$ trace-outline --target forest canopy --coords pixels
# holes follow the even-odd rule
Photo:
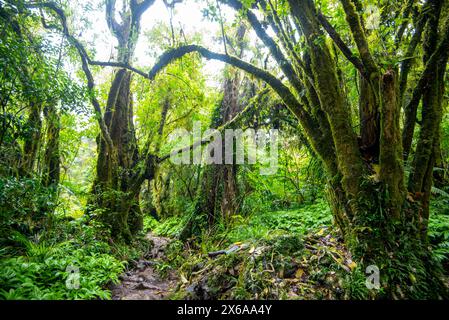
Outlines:
[[[448,108],[449,0],[376,0],[94,0],[80,1],[0,0],[0,299],[430,299],[449,298],[449,113]]]

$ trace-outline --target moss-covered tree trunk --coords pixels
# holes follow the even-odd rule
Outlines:
[[[110,153],[105,142],[100,135],[99,139],[97,166],[97,174],[93,188],[95,205],[106,211],[100,213],[101,219],[112,226],[113,235],[120,238],[130,239],[132,233],[142,228],[142,221],[139,203],[139,194],[130,193],[133,168],[137,162],[138,155],[132,118],[133,114],[130,89],[131,73],[122,69],[115,73],[114,79],[108,97],[107,108],[104,115],[105,123],[109,129],[114,149]]]
[[[237,167],[235,163],[231,164],[221,163],[223,164],[206,164],[202,169],[199,187],[198,187],[193,205],[191,217],[181,234],[181,239],[186,239],[197,234],[204,227],[211,228],[215,226],[217,222],[222,222],[226,224],[238,209],[237,199],[238,195],[237,178]],[[240,79],[239,74],[235,70],[229,69],[232,75],[227,77],[224,81],[223,90],[223,97],[220,103],[214,111],[211,123],[211,128],[218,128],[235,117],[242,107],[239,104],[239,89]],[[222,159],[224,162],[225,156],[225,134],[223,130],[221,134],[222,144]]]
[[[419,41],[421,30],[426,23],[424,67],[410,97],[406,96],[408,83],[405,68],[399,74],[395,64],[400,53],[387,50],[374,55],[368,42],[362,14],[363,3],[351,0],[340,0],[355,49],[351,49],[323,14],[319,13],[313,0],[288,0],[288,6],[283,5],[281,10],[288,9],[290,19],[279,19],[278,9],[270,1],[251,2],[236,0],[219,0],[243,14],[282,72],[285,78],[278,78],[269,72],[234,56],[216,53],[197,45],[188,45],[165,54],[151,72],[152,75],[173,59],[194,51],[207,58],[223,61],[241,69],[266,82],[280,97],[289,110],[297,117],[316,155],[320,157],[328,176],[328,195],[336,223],[355,258],[364,266],[375,265],[380,269],[382,290],[378,294],[401,298],[435,298],[448,294],[440,278],[438,267],[433,261],[426,241],[429,201],[433,167],[439,144],[439,133],[442,111],[442,85],[449,53],[449,21],[442,22],[439,17],[442,5],[448,7],[439,0],[429,0],[424,4],[419,4],[421,11],[416,30],[407,52],[413,52]],[[345,79],[338,75],[337,65],[331,52],[324,30],[344,56],[364,79],[361,83],[363,91],[359,96],[359,120],[372,123],[361,125],[360,140],[352,126],[351,116],[341,81]],[[422,119],[407,189],[405,180],[403,139],[407,150],[412,144],[406,139],[412,137],[416,119],[415,110],[422,99]],[[401,130],[401,102],[410,101],[405,108],[405,129]],[[296,27],[298,39],[287,35],[284,31]],[[366,156],[366,150],[373,147],[378,157]],[[267,18],[263,23],[255,13],[257,9]],[[273,29],[275,37],[267,33],[267,24]],[[385,53],[391,55],[390,63],[385,64]],[[297,46],[304,54],[301,58],[296,50]],[[397,44],[401,44],[401,38],[397,36]]]
[[[348,127],[350,116],[345,110],[343,95],[327,45],[319,39],[324,36],[316,18],[317,14],[313,2],[308,0],[300,2],[290,1],[291,10],[297,19],[306,38],[311,58],[311,66],[318,96],[331,128],[338,170],[337,174],[327,170],[330,177],[329,199],[334,213],[335,221],[340,228],[355,257],[365,265],[377,265],[381,271],[381,281],[387,293],[397,297],[439,296],[444,290],[439,278],[432,273],[429,251],[425,240],[434,151],[439,125],[441,121],[441,101],[439,101],[438,66],[434,66],[434,77],[423,96],[423,119],[415,158],[414,171],[411,175],[409,186],[412,192],[418,191],[417,198],[407,198],[401,140],[399,91],[397,72],[391,68],[382,73],[372,58],[360,19],[352,2],[348,0],[341,1],[353,36],[359,50],[364,67],[360,93],[361,149],[357,144],[352,128]],[[332,161],[332,155],[316,150],[325,163]],[[425,64],[436,49],[438,39],[432,39],[435,45],[429,48]],[[373,152],[378,158],[366,156],[366,147],[374,148]],[[413,286],[423,285],[420,294]],[[432,291],[434,285],[439,290]],[[441,67],[445,69],[445,62]]]
[[[60,119],[56,106],[51,104],[43,109],[46,120],[47,128],[45,153],[42,174],[43,186],[54,188],[55,192],[60,180],[60,166],[61,162],[60,155],[60,132],[61,128]]]
[[[44,160],[41,164],[42,168],[42,184],[50,190],[50,198],[43,207],[47,214],[53,213],[57,206],[58,196],[58,187],[60,179],[61,156],[60,151],[60,132],[61,128],[60,117],[56,106],[53,102],[44,108],[44,113],[46,121],[46,142],[44,154]],[[53,219],[49,219],[50,222]]]
[[[31,175],[35,165],[38,152],[41,141],[42,121],[41,116],[42,108],[42,104],[32,102],[30,106],[28,118],[26,124],[26,132],[24,140],[23,152],[20,167],[20,171],[21,175],[26,176]]]
[[[440,126],[442,119],[442,107],[443,103],[442,99],[444,91],[444,78],[448,57],[447,52],[440,56],[436,62],[428,65],[428,74],[426,87],[422,94],[422,110],[421,117],[422,119],[417,143],[408,185],[408,189],[420,203],[419,217],[418,218],[422,225],[421,233],[424,240],[427,235],[427,228],[429,216],[429,207],[431,188],[433,181],[433,173],[439,150]],[[424,48],[423,63],[427,64],[433,54],[437,51],[439,40],[439,25],[441,10],[443,5],[442,1],[433,1],[430,2],[430,16],[424,34],[423,50]]]
[[[380,138],[380,124],[379,99],[374,90],[375,90],[369,81],[362,75],[358,77],[360,82],[359,89],[360,94],[359,103],[360,136],[360,148],[362,151],[364,158],[370,161],[374,161],[378,162]]]
[[[142,229],[143,225],[143,218],[139,203],[139,197],[141,180],[137,168],[139,157],[133,121],[133,109],[131,87],[131,72],[124,69],[120,69],[114,73],[114,77],[108,95],[107,103],[104,114],[104,122],[108,130],[113,145],[109,145],[102,135],[97,138],[98,150],[97,173],[93,188],[93,195],[91,203],[91,208],[95,209],[100,220],[110,226],[114,238],[127,241],[131,240],[133,234]],[[107,0],[106,5],[106,16],[109,28],[118,41],[117,54],[117,61],[124,64],[129,65],[133,57],[140,30],[140,20],[142,13],[155,1],[145,1],[138,3],[132,0],[126,1],[121,12],[122,20],[120,24],[115,20],[116,10],[116,4],[114,0]]]
[[[220,209],[219,211],[224,222],[229,222],[231,217],[235,214],[238,209],[237,202],[238,193],[237,180],[237,166],[234,161],[232,164],[223,164],[218,166],[216,174],[218,177],[217,181],[221,181],[221,201],[218,205]],[[238,113],[241,109],[241,106],[239,102],[239,95],[240,77],[237,71],[231,78],[225,80],[224,87],[224,95],[220,110],[221,125],[231,121]],[[225,150],[224,135],[222,134],[223,143],[222,148],[223,146],[222,154],[225,155]]]

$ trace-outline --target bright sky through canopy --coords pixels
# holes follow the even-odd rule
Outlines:
[[[223,47],[216,38],[221,35],[220,24],[217,22],[212,22],[205,18],[202,11],[207,6],[207,1],[199,1],[189,0],[175,5],[173,16],[173,25],[177,34],[179,34],[180,27],[187,36],[200,32],[202,36],[203,45],[219,52],[224,52]],[[113,55],[115,51],[116,41],[108,29],[105,16],[104,1],[100,0],[83,1],[77,0],[79,12],[86,12],[86,5],[89,9],[90,14],[87,16],[80,16],[79,19],[86,20],[91,26],[80,36],[96,50],[95,59],[103,61],[114,60]],[[169,11],[164,4],[162,0],[158,0],[143,14],[141,22],[141,34],[135,52],[135,65],[143,67],[151,66],[155,63],[155,59],[162,51],[153,53],[145,33],[161,23],[169,25],[170,17]],[[215,61],[205,61],[205,66],[204,71],[214,85],[215,76],[220,75],[220,70],[224,67],[223,63]],[[221,9],[224,22],[228,23],[235,17],[235,12],[228,7],[222,5]],[[118,0],[116,8],[120,8],[121,4]]]

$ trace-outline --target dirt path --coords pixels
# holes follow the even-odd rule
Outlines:
[[[171,239],[156,236],[150,233],[145,237],[153,242],[154,245],[151,251],[145,260],[139,260],[135,268],[127,272],[121,276],[122,282],[119,284],[112,287],[112,300],[162,300],[167,298],[173,291],[176,286],[177,278],[174,272],[170,272],[166,278],[161,278],[154,267],[158,259],[163,259],[165,249],[170,240]]]

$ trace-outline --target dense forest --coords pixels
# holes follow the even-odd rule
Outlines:
[[[449,0],[109,0],[0,0],[0,300],[60,299],[271,299],[276,300],[449,299],[449,111],[448,106]]]

